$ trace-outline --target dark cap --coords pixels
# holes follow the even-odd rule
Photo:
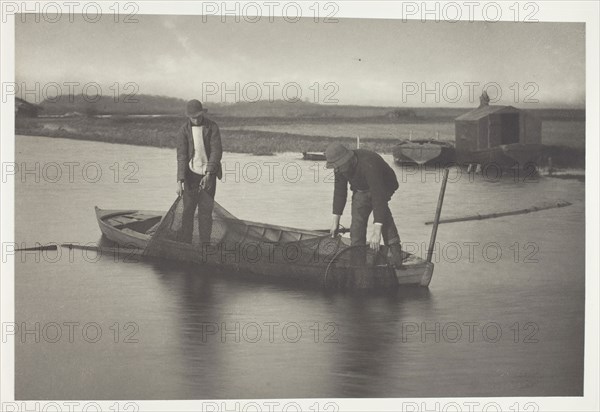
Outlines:
[[[206,111],[199,100],[194,99],[187,102],[186,111],[186,115],[189,117],[195,117]]]

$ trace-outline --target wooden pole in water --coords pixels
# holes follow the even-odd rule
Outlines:
[[[445,219],[440,219],[437,223],[451,223],[494,218],[515,215],[530,213],[548,209],[565,207],[571,205],[571,202],[560,201],[555,203],[549,202],[544,202],[525,209],[520,209],[511,211],[507,211],[485,214],[479,214],[468,216]],[[429,221],[424,223],[426,225],[433,224],[433,221]]]
[[[48,245],[40,245],[33,247],[24,247],[15,249],[15,251],[40,251],[53,250],[57,250],[57,245],[55,244],[50,244]]]
[[[443,173],[442,184],[440,189],[434,222],[431,234],[430,242],[427,255],[427,261],[430,262],[432,261],[432,257],[435,244],[436,235],[441,213],[444,196],[449,172],[449,168],[445,168]]]
[[[360,137],[361,136],[357,135],[356,140],[356,148],[359,149],[360,149]]]

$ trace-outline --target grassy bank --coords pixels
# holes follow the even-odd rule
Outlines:
[[[117,117],[106,118],[86,117],[64,118],[16,118],[16,133],[23,135],[45,136],[158,147],[174,148],[176,133],[185,120],[184,117],[167,117],[145,118]],[[228,129],[250,124],[251,121],[233,117],[215,118],[222,130],[223,149],[228,152],[249,153],[260,155],[284,152],[324,151],[328,144],[335,141],[344,142],[349,146],[354,144],[355,136],[338,137],[277,132],[261,130],[248,130]],[[552,157],[554,166],[561,168],[585,168],[585,153],[584,148],[567,147],[566,145],[549,145],[544,148],[543,158]],[[371,138],[361,135],[361,147],[383,153],[391,153],[398,140],[389,138]],[[332,127],[341,122],[330,119]],[[379,118],[371,118],[369,122],[376,123]],[[267,124],[266,119],[261,119],[261,124]],[[298,118],[297,122],[302,123]]]
[[[175,147],[175,135],[185,119],[180,117],[138,118],[119,117],[107,118],[96,118],[79,117],[75,118],[21,118],[16,121],[16,134],[67,138],[158,147]],[[216,118],[221,129],[223,149],[230,152],[265,154],[281,152],[323,151],[330,142],[336,141],[345,142],[354,141],[355,137],[333,137],[252,130],[230,130],[229,127],[238,127],[247,122],[234,118]],[[362,140],[362,147],[385,153],[391,153],[396,141],[384,138]]]

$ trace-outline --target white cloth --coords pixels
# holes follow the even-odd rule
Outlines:
[[[205,175],[208,161],[204,144],[203,135],[203,126],[192,126],[192,132],[194,147],[194,155],[189,163],[190,170],[200,175]]]

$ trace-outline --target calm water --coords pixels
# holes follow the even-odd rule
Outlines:
[[[378,295],[327,292],[234,277],[193,267],[158,261],[127,262],[107,256],[66,251],[16,255],[16,321],[35,331],[16,339],[16,399],[173,399],[249,398],[582,395],[585,275],[584,271],[585,243],[584,183],[544,178],[532,181],[450,175],[443,212],[444,217],[529,207],[542,201],[567,200],[574,205],[525,215],[439,226],[437,263],[429,290],[413,289]],[[17,138],[17,162],[34,172],[17,178],[16,233],[17,242],[97,242],[100,238],[93,207],[167,210],[174,199],[175,150],[23,136]],[[327,228],[330,222],[332,185],[322,163],[303,162],[296,153],[265,157],[226,153],[223,160],[228,173],[217,189],[217,201],[240,218],[303,228]],[[421,175],[394,165],[401,187],[390,204],[406,248],[422,255],[430,233],[424,222],[432,219],[439,188],[439,174]],[[349,204],[341,222],[349,227]]]

